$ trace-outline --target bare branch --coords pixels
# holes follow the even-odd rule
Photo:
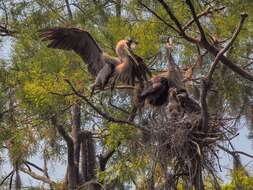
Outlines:
[[[165,0],[158,0],[160,4],[161,4],[168,14],[172,20],[176,25],[177,26],[179,31],[178,34],[190,42],[198,44],[196,43],[199,43],[199,40],[189,36],[186,34],[177,18],[176,17],[173,13],[171,9],[168,4],[163,1]]]
[[[242,13],[241,15],[241,19],[239,24],[235,31],[234,32],[232,36],[230,41],[226,44],[224,48],[220,50],[218,54],[216,55],[215,59],[212,64],[208,74],[207,81],[209,84],[211,80],[211,79],[217,64],[218,64],[219,61],[221,57],[233,44],[235,40],[242,28],[244,22],[248,15],[246,13]]]
[[[22,171],[22,172],[27,174],[33,178],[44,182],[45,183],[50,184],[54,184],[54,181],[53,181],[48,178],[44,176],[39,175],[36,173],[32,171],[30,171],[23,167],[20,167],[20,171]]]
[[[7,179],[12,175],[13,175],[14,171],[13,169],[2,181],[0,184],[1,187]]]
[[[73,143],[72,139],[69,135],[65,130],[62,125],[59,124],[57,120],[57,117],[55,116],[54,115],[51,119],[52,124],[56,127],[58,131],[65,141],[66,141],[69,147],[69,145],[72,146],[73,144]]]
[[[228,153],[234,157],[237,155],[235,154],[241,154],[246,156],[250,158],[253,158],[253,155],[251,155],[247,153],[240,151],[231,151],[228,149],[220,145],[217,145],[219,148]]]
[[[232,45],[242,28],[243,24],[245,20],[248,15],[244,13],[242,14],[241,15],[241,19],[239,24],[232,36],[230,42],[227,43],[224,48],[219,51],[216,56],[213,62],[206,78],[207,79],[203,79],[202,84],[201,94],[200,98],[201,108],[202,126],[202,127],[206,132],[208,129],[208,109],[206,101],[207,94],[209,89],[212,78],[212,76],[219,61],[221,57]]]
[[[100,115],[108,121],[111,122],[122,124],[126,124],[137,127],[138,128],[144,130],[148,130],[144,128],[129,121],[125,120],[118,119],[114,118],[107,113],[104,112],[98,108],[92,103],[89,101],[87,97],[77,91],[69,80],[65,79],[67,80],[65,80],[71,88],[74,93],[79,97],[82,99],[90,106]]]
[[[217,11],[220,11],[226,8],[223,6],[221,7],[212,9],[211,7],[207,7],[204,11],[200,13],[196,16],[197,18],[198,19],[199,19],[203,16],[207,16],[205,15],[210,14]],[[194,22],[194,18],[193,18],[187,22],[183,27],[183,29],[184,31],[188,29]]]
[[[173,26],[167,22],[161,17],[150,8],[144,4],[143,4],[141,0],[137,1],[139,2],[139,4],[145,8],[151,13],[155,16],[166,25],[170,28],[177,32],[178,33],[180,32]]]
[[[191,11],[194,21],[196,24],[199,30],[201,37],[201,41],[206,41],[206,37],[203,29],[199,21],[198,16],[197,16],[193,5],[191,1],[192,0],[186,0],[186,3],[189,7]]]
[[[25,161],[25,163],[31,166],[44,173],[44,170],[35,164],[32,163],[28,161]]]

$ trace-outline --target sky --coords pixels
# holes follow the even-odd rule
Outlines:
[[[253,148],[252,143],[253,141],[248,139],[248,137],[249,133],[247,124],[244,119],[242,119],[239,124],[239,134],[236,138],[232,140],[232,142],[236,150],[239,150],[247,153],[253,155]],[[221,178],[225,183],[229,181],[230,180],[229,173],[229,172],[232,167],[232,160],[230,156],[221,151],[220,150],[219,156],[221,157],[220,161],[222,168],[222,172],[219,172],[219,175]],[[50,162],[48,167],[49,169],[49,176],[54,180],[62,180],[64,177],[66,169],[66,161],[65,163],[61,163],[57,162],[53,161],[55,162]],[[8,60],[10,57],[11,47],[11,43],[10,39],[6,38],[5,37],[4,46],[0,47],[0,58]],[[25,186],[42,184],[39,182],[33,179],[29,176],[25,174],[21,175],[24,187]],[[242,155],[241,157],[243,165],[247,166],[248,169],[252,172],[253,172],[253,160],[249,158]],[[9,162],[5,162],[0,168],[0,175],[4,174],[8,174],[11,170]],[[28,160],[36,164],[41,167],[43,167],[43,162],[40,156],[36,156]],[[7,154],[5,152],[4,157],[8,158],[7,157]]]

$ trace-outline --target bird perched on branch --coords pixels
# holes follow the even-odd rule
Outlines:
[[[135,85],[136,81],[142,82],[147,81],[148,77],[151,73],[143,61],[143,59],[132,52],[137,42],[131,39],[121,40],[117,43],[116,48],[116,53],[118,57],[113,57],[105,53],[100,47],[88,31],[75,28],[54,28],[41,31],[42,41],[50,41],[47,47],[58,49],[68,50],[72,50],[80,56],[88,66],[88,71],[95,77],[96,77],[95,81],[92,85],[92,95],[95,89],[103,89],[110,81],[112,84],[112,89],[115,82],[119,80],[125,84]]]

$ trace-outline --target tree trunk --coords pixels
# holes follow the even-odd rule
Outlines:
[[[74,152],[74,146],[73,142],[68,144],[68,189],[71,190],[76,190],[78,183],[78,176],[76,171],[78,171],[78,168],[75,163]]]
[[[15,187],[15,190],[21,190],[21,180],[18,168],[16,171]]]
[[[91,180],[92,180],[96,179],[96,159],[94,142],[92,137],[92,133],[88,131],[83,131],[81,137],[81,173],[83,181],[81,182],[85,183]],[[92,184],[88,187],[95,190],[97,190],[101,188],[96,184]]]
[[[81,114],[80,105],[77,103],[73,105],[71,109],[72,121],[72,137],[74,149],[74,155],[75,173],[76,173],[75,176],[77,176],[77,183],[79,183],[79,169],[80,151],[80,141],[78,139],[79,133],[80,135],[81,119]]]

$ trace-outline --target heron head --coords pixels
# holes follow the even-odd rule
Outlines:
[[[138,44],[138,41],[132,38],[127,38],[127,46],[130,50],[134,50]]]

